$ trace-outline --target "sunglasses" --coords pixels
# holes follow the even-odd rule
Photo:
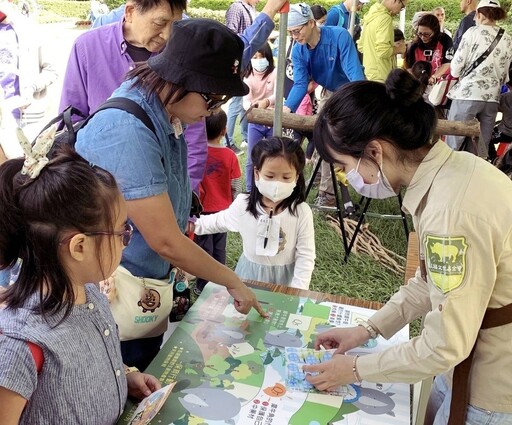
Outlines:
[[[198,93],[205,101],[207,105],[207,111],[209,112],[218,108],[227,102],[231,97],[232,96],[224,95],[215,95],[202,93]]]
[[[124,247],[128,246],[131,240],[134,230],[131,224],[125,223],[124,230],[120,231],[108,232],[104,231],[84,232],[83,234],[87,236],[107,235],[109,236],[113,235],[114,236],[121,236],[122,243]],[[70,241],[76,234],[74,234],[66,238],[61,241],[60,244],[63,244]]]
[[[301,25],[298,29],[292,30],[288,30],[289,35],[292,36],[298,36],[306,24]]]

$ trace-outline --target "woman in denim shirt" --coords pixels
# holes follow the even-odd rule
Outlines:
[[[235,300],[235,307],[244,314],[254,307],[263,315],[265,315],[254,295],[231,270],[216,261],[185,236],[191,202],[191,191],[187,167],[187,145],[183,137],[181,123],[188,124],[210,115],[231,97],[245,95],[249,90],[240,77],[243,41],[219,22],[203,19],[192,19],[174,23],[172,34],[164,51],[131,71],[126,80],[111,97],[126,97],[136,102],[145,110],[155,126],[156,135],[134,116],[118,109],[107,109],[96,114],[78,135],[76,150],[92,163],[109,170],[116,178],[128,205],[128,217],[135,230],[131,245],[123,253],[122,263],[133,275],[160,279],[168,277],[171,264],[202,278],[224,285]],[[144,369],[158,352],[162,340],[161,336],[122,342],[123,359],[126,364]]]

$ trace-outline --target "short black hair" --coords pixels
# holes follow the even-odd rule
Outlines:
[[[398,28],[394,28],[394,42],[399,42],[397,41],[405,40],[404,33]]]
[[[227,124],[227,115],[221,108],[218,113],[211,115],[205,118],[206,126],[206,132],[208,140],[214,140],[220,136],[225,129]]]
[[[325,8],[323,6],[319,5],[314,5],[310,7],[313,14],[315,20],[317,20],[321,18],[327,14],[327,12]]]
[[[169,4],[172,12],[175,13],[180,11],[182,12],[186,11],[187,5],[187,0],[131,0],[137,9],[142,13],[146,12],[160,5],[165,1]]]

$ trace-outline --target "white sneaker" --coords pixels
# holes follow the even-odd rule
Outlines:
[[[249,144],[245,141],[242,141],[240,145],[240,148],[246,148],[248,145]]]

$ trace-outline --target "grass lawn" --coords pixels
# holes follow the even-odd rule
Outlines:
[[[327,224],[325,212],[314,212],[316,251],[316,263],[312,278],[310,289],[316,291],[337,294],[385,303],[403,282],[403,275],[394,273],[386,269],[377,261],[367,255],[351,253],[347,263],[343,261],[344,253],[342,241],[336,232]],[[405,234],[401,220],[368,217],[369,228],[380,240],[383,246],[405,257],[406,253],[406,243]],[[234,268],[242,250],[241,237],[236,233],[228,233],[227,264],[230,268]],[[399,214],[399,207],[397,198],[383,200],[372,200],[368,212],[392,214]],[[245,153],[238,157],[243,175],[245,169],[246,155]],[[241,137],[237,126],[235,130],[235,141],[239,146]],[[411,334],[415,335],[418,331],[418,324],[414,323],[411,327]],[[307,201],[312,202],[317,191],[313,188]],[[359,201],[359,196],[351,191],[353,202]],[[313,171],[309,166],[306,170],[306,180]],[[409,229],[413,228],[409,219]]]

